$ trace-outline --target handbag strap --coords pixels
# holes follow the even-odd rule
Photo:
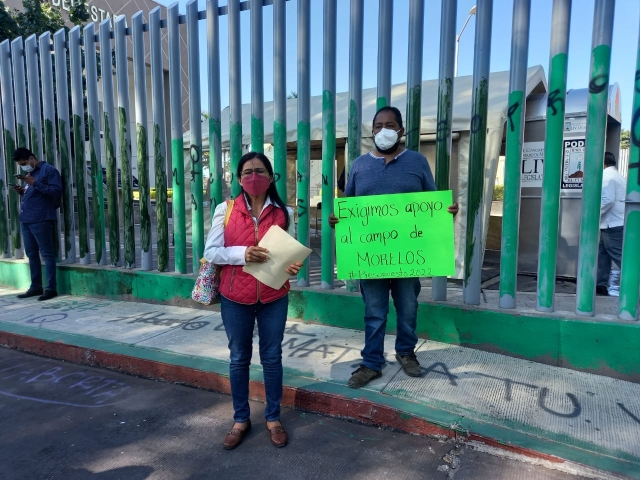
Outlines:
[[[227,225],[233,209],[234,204],[234,200],[233,199],[231,200],[227,200],[227,209],[224,220],[223,226],[226,228]]]

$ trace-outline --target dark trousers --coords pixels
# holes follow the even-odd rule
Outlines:
[[[21,224],[21,228],[25,251],[29,261],[31,277],[31,285],[30,289],[37,290],[42,290],[43,286],[42,277],[41,255],[46,267],[47,281],[46,290],[57,291],[56,274],[56,257],[53,246],[54,242],[55,222],[51,221],[43,221],[45,222]]]
[[[597,286],[603,286],[608,287],[612,261],[616,263],[620,268],[621,264],[623,237],[623,226],[600,230],[600,237],[598,258],[597,279]]]

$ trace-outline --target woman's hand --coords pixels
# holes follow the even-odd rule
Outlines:
[[[459,209],[458,204],[457,202],[454,202],[453,205],[449,206],[447,210],[448,212],[454,216],[458,213]]]
[[[298,274],[303,265],[303,262],[295,262],[288,267],[287,266],[286,271],[289,275],[294,276]]]
[[[262,247],[254,246],[249,246],[245,252],[245,261],[248,263],[252,262],[255,263],[263,263],[267,261],[269,257],[268,256],[268,250]]]
[[[329,217],[329,225],[331,228],[335,228],[335,226],[338,222],[339,224],[339,220],[332,212]]]

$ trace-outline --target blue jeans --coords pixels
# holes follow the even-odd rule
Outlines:
[[[612,261],[616,263],[619,267],[621,266],[623,235],[623,226],[600,230],[600,236],[597,271],[597,286],[603,286],[608,287]]]
[[[266,400],[265,417],[267,421],[275,421],[280,419],[280,405],[283,390],[282,345],[288,309],[288,295],[271,303],[246,305],[231,301],[221,296],[221,314],[227,336],[230,353],[230,380],[234,412],[234,421],[241,423],[250,419],[249,394],[249,368],[251,361],[254,326],[257,318],[258,329],[260,360],[263,370]]]
[[[384,341],[385,331],[389,309],[389,291],[393,299],[397,315],[397,332],[395,348],[397,354],[404,356],[414,353],[418,339],[415,332],[416,326],[418,303],[417,298],[421,289],[419,278],[401,278],[393,279],[360,280],[361,293],[365,304],[365,347],[361,352],[363,359],[363,365],[375,371],[380,371],[385,364],[384,351]]]
[[[40,256],[42,256],[46,267],[47,281],[47,290],[57,291],[56,274],[56,257],[53,246],[55,221],[44,221],[37,223],[22,223],[21,228],[25,251],[29,261],[31,277],[31,285],[30,289],[39,290],[43,289],[42,276],[42,269]]]

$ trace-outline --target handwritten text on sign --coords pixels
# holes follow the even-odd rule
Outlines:
[[[334,199],[334,214],[339,220],[336,229],[338,279],[367,279],[435,276],[449,276],[455,274],[453,217],[446,209],[452,204],[452,191],[430,192],[345,198]]]

